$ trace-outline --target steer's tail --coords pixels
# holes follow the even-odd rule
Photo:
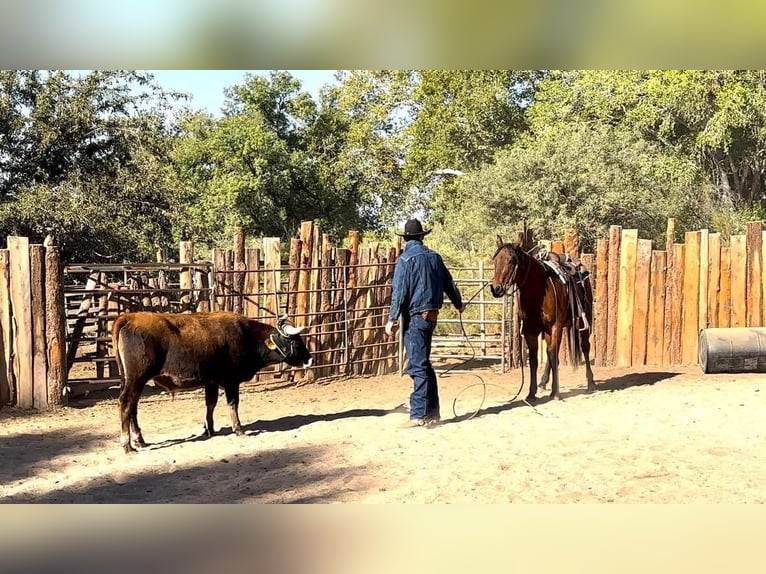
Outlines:
[[[119,374],[121,379],[120,384],[120,389],[123,389],[125,382],[125,372],[122,354],[119,343],[120,332],[127,321],[126,316],[121,315],[114,321],[111,334],[113,351],[115,356]]]

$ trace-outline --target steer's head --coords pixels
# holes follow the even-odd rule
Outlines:
[[[286,316],[279,318],[277,327],[272,332],[270,336],[271,342],[276,346],[276,351],[281,354],[283,359],[288,365],[297,367],[301,366],[307,368],[311,366],[313,361],[309,351],[300,335],[305,329],[305,327],[295,327],[288,322]]]

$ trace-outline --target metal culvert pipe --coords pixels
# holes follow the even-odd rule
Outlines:
[[[710,328],[701,330],[699,337],[699,363],[704,373],[724,373],[753,372],[766,373],[766,327],[752,327],[750,328]]]

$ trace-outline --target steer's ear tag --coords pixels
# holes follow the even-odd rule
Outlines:
[[[275,350],[276,349],[276,345],[272,340],[270,337],[268,340],[267,338],[266,344],[267,348],[271,350]]]

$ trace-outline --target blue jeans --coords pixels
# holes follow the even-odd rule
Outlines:
[[[410,397],[410,419],[422,419],[426,417],[439,417],[440,410],[436,375],[431,363],[430,358],[432,339],[436,323],[425,320],[420,314],[415,314],[404,326],[403,341],[408,359],[407,373],[413,378],[414,390]]]

